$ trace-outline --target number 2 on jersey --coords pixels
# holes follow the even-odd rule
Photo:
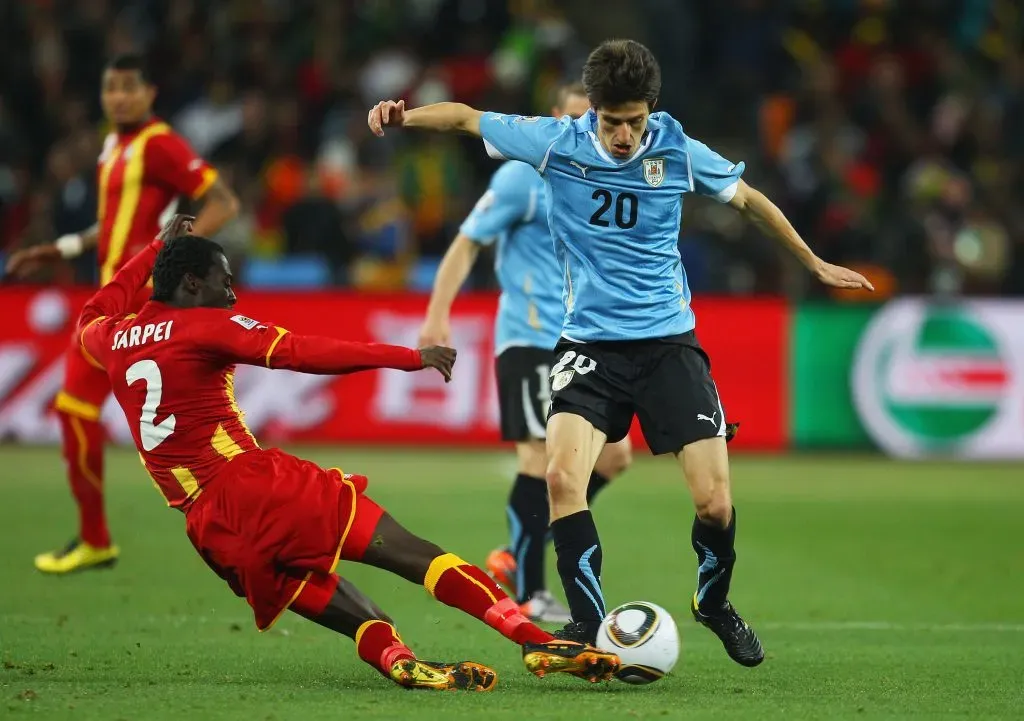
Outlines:
[[[146,359],[136,362],[126,370],[126,382],[130,386],[141,380],[146,384],[146,394],[142,408],[140,420],[140,433],[143,449],[151,452],[170,436],[174,432],[176,421],[175,417],[172,413],[159,423],[155,423],[158,408],[162,398],[162,374],[155,361]]]

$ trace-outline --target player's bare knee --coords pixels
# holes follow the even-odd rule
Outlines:
[[[553,506],[577,502],[581,499],[585,502],[587,485],[567,468],[556,460],[552,459],[547,468],[545,476],[548,488],[549,497]]]
[[[727,488],[716,488],[709,493],[694,497],[694,502],[698,518],[707,524],[722,527],[727,527],[731,519],[732,505],[731,496]]]

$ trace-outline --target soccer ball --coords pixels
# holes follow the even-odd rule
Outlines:
[[[622,664],[615,677],[625,682],[638,685],[649,684],[661,678],[673,668],[677,661],[680,649],[679,635],[675,621],[664,608],[650,602],[631,602],[615,608],[603,620],[598,631],[596,646],[601,649],[619,655]]]

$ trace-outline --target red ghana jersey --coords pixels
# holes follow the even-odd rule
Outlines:
[[[107,372],[115,397],[125,414],[144,465],[169,505],[186,511],[208,482],[225,469],[234,457],[259,448],[243,419],[234,396],[233,379],[237,363],[323,374],[338,374],[383,367],[412,371],[423,367],[417,350],[380,344],[350,343],[327,337],[295,335],[275,325],[260,323],[227,309],[179,308],[155,301],[147,302],[136,315],[125,312],[148,278],[161,243],[156,240],[135,257],[85,307],[79,327],[85,358]]]
[[[101,285],[107,283],[124,262],[145,247],[160,230],[160,217],[178,197],[184,195],[194,199],[202,196],[218,177],[216,171],[193,152],[186,142],[163,121],[153,118],[129,133],[108,135],[98,162],[98,212],[99,238],[98,253]]]

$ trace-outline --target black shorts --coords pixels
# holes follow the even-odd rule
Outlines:
[[[678,336],[640,341],[609,341],[578,343],[561,338],[555,349],[555,363],[551,372],[551,414],[572,413],[581,416],[607,435],[609,442],[617,442],[627,435],[635,413],[638,418],[647,443],[653,454],[676,453],[689,443],[707,438],[728,435],[723,410],[710,370],[709,358],[698,342],[694,333],[689,332]]]
[[[512,347],[505,350],[495,360],[502,440],[518,442],[534,439],[544,439],[546,435],[545,426],[550,403],[550,371],[553,359],[552,351],[535,347]]]

